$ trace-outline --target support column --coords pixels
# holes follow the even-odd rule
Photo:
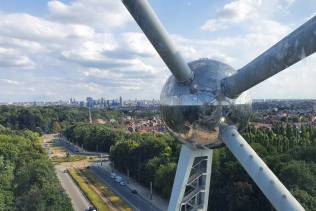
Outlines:
[[[246,141],[238,132],[235,126],[227,126],[221,129],[221,137],[224,142],[229,149],[241,164],[266,197],[267,197],[276,210],[281,211],[304,211],[304,208],[300,204],[281,182],[263,161]]]
[[[209,193],[212,159],[213,150],[209,149],[194,149],[186,145],[182,145],[180,156],[178,163],[177,169],[172,191],[171,197],[169,202],[168,211],[196,210],[200,210],[207,211]]]

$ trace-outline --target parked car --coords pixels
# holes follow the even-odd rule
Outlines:
[[[116,178],[116,174],[115,173],[111,173],[111,178],[115,179]]]
[[[125,186],[126,185],[124,181],[122,181],[121,180],[120,185]]]
[[[139,194],[138,193],[136,189],[132,189],[131,192],[131,193],[135,194]]]

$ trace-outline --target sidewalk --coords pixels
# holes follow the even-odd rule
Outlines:
[[[162,198],[156,193],[153,190],[153,195],[151,200],[150,197],[150,192],[149,187],[147,188],[141,185],[136,181],[131,178],[128,179],[126,175],[116,170],[113,171],[123,178],[126,183],[127,187],[131,189],[131,190],[136,189],[138,193],[138,195],[152,204],[159,209],[164,211],[168,209],[168,201]],[[109,166],[109,162],[103,163],[102,168],[109,172],[112,172],[112,168]],[[100,166],[100,164],[96,164],[99,166]],[[127,181],[129,181],[128,183],[127,185]]]

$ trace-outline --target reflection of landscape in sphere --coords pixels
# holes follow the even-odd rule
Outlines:
[[[220,93],[220,82],[223,78],[231,75],[236,72],[233,68],[223,63],[214,60],[206,59],[201,59],[188,64],[194,73],[194,78],[191,84],[187,85],[177,82],[173,75],[169,78],[163,88],[161,95],[161,110],[162,116],[169,130],[183,143],[189,143],[197,147],[205,146],[211,148],[217,147],[222,145],[222,141],[218,139],[219,127],[221,122],[231,125],[236,125],[239,129],[243,128],[247,125],[251,111],[251,99],[245,92],[236,99],[231,99],[224,96]]]

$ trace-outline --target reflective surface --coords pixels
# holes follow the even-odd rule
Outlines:
[[[224,96],[220,92],[220,80],[236,72],[233,68],[223,63],[214,60],[202,59],[190,63],[189,65],[194,73],[194,78],[191,84],[187,85],[178,82],[173,75],[169,78],[163,88],[161,95],[161,110],[162,116],[169,130],[183,143],[189,143],[195,147],[203,147],[214,148],[219,146],[223,143],[218,137],[220,123],[233,124],[242,129],[247,125],[251,111],[251,100],[247,93],[244,93],[236,99],[230,99]]]

